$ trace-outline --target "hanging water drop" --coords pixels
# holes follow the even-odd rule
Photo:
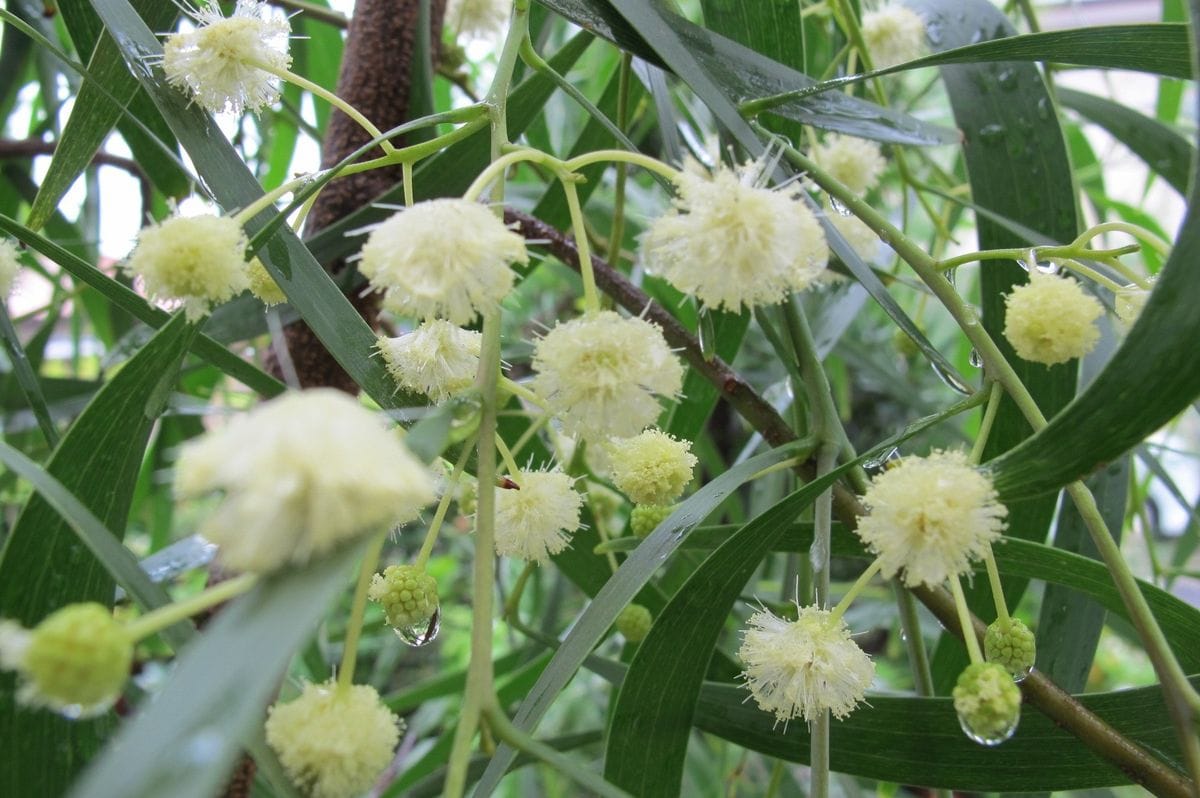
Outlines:
[[[829,198],[831,207],[841,216],[848,217],[852,215],[852,212],[839,200],[830,193]]]
[[[1050,261],[1039,261],[1036,266],[1038,272],[1049,275],[1056,275],[1059,271],[1059,265]]]
[[[937,362],[932,362],[931,365],[936,376],[945,384],[949,387],[962,395],[969,396],[973,394],[974,390],[960,377],[955,373]]]
[[[437,636],[440,631],[440,606],[426,621],[410,626],[395,627],[395,634],[406,644],[413,647],[422,647],[432,642]]]
[[[868,472],[877,472],[885,469],[889,463],[899,460],[900,456],[898,448],[893,447],[876,457],[870,458],[863,462],[863,468]]]
[[[1010,724],[999,728],[991,728],[984,732],[977,731],[972,728],[969,721],[962,713],[958,713],[958,720],[965,735],[975,743],[988,747],[995,747],[1012,738],[1016,731],[1019,724],[1019,714],[1013,716]]]
[[[984,365],[982,357],[977,350],[973,348],[969,355],[968,361],[971,366],[975,368],[980,368]]]

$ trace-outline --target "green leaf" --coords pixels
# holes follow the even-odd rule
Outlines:
[[[27,356],[10,318],[6,306],[0,306],[0,336],[15,379],[26,399],[27,405],[32,411],[47,443],[52,447],[58,443],[58,434],[53,422],[34,366]]]
[[[38,235],[9,217],[0,214],[0,230],[20,240],[59,265],[78,281],[95,289],[112,303],[140,321],[154,328],[162,327],[171,317],[164,311],[152,306],[130,289],[104,274],[89,263],[49,240]],[[286,389],[279,381],[238,357],[223,346],[205,335],[199,335],[191,345],[195,353],[260,394],[268,397],[277,395]]]
[[[530,734],[594,647],[606,634],[619,613],[637,594],[686,536],[687,531],[696,525],[741,485],[761,470],[784,461],[793,453],[793,447],[786,446],[758,455],[726,471],[685,501],[627,558],[596,595],[562,642],[551,661],[519,708],[512,722],[519,728]],[[501,746],[493,757],[477,788],[481,795],[488,795],[513,760],[515,752],[507,746]]]
[[[0,552],[0,616],[31,626],[66,603],[86,601],[112,604],[114,575],[118,575],[129,593],[152,606],[167,601],[165,594],[145,578],[132,555],[119,544],[149,433],[164,405],[194,330],[181,316],[167,326],[98,393],[55,450],[44,471],[2,443],[5,465],[26,477],[40,492],[30,498]],[[49,712],[20,710],[14,705],[13,673],[0,673],[0,725],[11,765],[0,770],[0,793],[7,795],[61,795],[113,726],[111,717],[73,723]]]
[[[88,64],[88,73],[94,80],[86,80],[75,99],[74,107],[56,147],[56,151],[29,215],[28,224],[33,231],[40,229],[71,186],[87,166],[123,113],[125,105],[130,102],[138,89],[138,83],[120,59],[119,52],[111,37],[105,35],[100,38],[93,53],[90,45],[95,41],[89,29],[96,24],[94,12],[85,4],[68,2],[63,5],[64,14],[80,52],[92,54]],[[147,15],[147,23],[157,30],[167,30],[178,12],[173,5],[140,0],[140,10]]]
[[[1196,150],[1185,138],[1158,120],[1144,115],[1122,104],[1092,94],[1061,88],[1057,92],[1058,101],[1107,131],[1146,163],[1152,171],[1160,175],[1179,193],[1186,196]]]
[[[812,78],[660,8],[659,0],[629,5],[623,2],[611,2],[616,12],[585,0],[538,0],[543,4],[580,26],[657,66],[666,66],[696,90],[697,71],[709,76],[706,86],[737,102],[816,84]],[[901,144],[928,145],[956,141],[957,133],[925,123],[905,114],[839,93],[817,98],[808,98],[784,103],[772,109],[772,113],[794,121],[865,138]],[[682,47],[699,68],[682,71],[678,60],[664,51],[664,47]],[[662,25],[671,31],[670,41],[665,41],[654,32]]]
[[[1002,62],[983,65],[945,66],[941,72],[958,127],[964,132],[964,156],[973,202],[1052,239],[1070,242],[1077,234],[1074,184],[1063,136],[1042,76],[1033,63]],[[1074,396],[1077,363],[1048,367],[1018,359],[1003,335],[1006,294],[1029,278],[1014,262],[989,261],[980,275],[983,324],[1046,416],[1052,416]],[[907,4],[925,18],[938,47],[948,48],[975,40],[981,30],[990,38],[1013,33],[1001,11],[985,0],[911,0]],[[1007,502],[1009,528],[1024,539],[1043,540],[1053,517],[1057,498],[1051,496],[1028,502]],[[1014,447],[1030,435],[1031,429],[1013,401],[1004,397],[982,457],[985,462]],[[944,636],[933,658],[934,677],[940,691],[947,691],[966,662],[962,647]],[[986,216],[977,215],[979,249],[1022,247],[1024,241]],[[989,613],[992,601],[987,585],[981,582],[968,591],[969,604],[976,613]],[[1007,580],[1004,595],[1012,606],[1026,588],[1022,581]]]
[[[349,545],[303,568],[266,578],[254,590],[224,608],[203,634],[181,652],[170,680],[90,766],[68,795],[74,798],[157,798],[168,795],[178,798],[208,798],[217,793],[248,738],[259,735],[267,704],[276,693],[280,679],[294,651],[308,638],[333,599],[344,587],[351,569],[367,544]]]
[[[831,723],[831,770],[887,782],[979,792],[1092,789],[1131,783],[1128,776],[1098,758],[1094,752],[1026,704],[1015,737],[992,749],[970,741],[960,729],[951,699],[868,695],[869,706],[862,706],[844,720]],[[807,725],[796,721],[781,729],[772,716],[757,709],[740,686],[705,684],[697,703],[696,727],[742,746],[790,762],[808,763],[809,735]],[[1110,693],[1080,696],[1078,700],[1123,734],[1157,752],[1178,756],[1178,748],[1158,686]]]

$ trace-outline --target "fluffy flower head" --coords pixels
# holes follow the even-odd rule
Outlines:
[[[402,389],[428,396],[433,402],[440,402],[471,387],[479,366],[482,338],[481,333],[465,330],[445,320],[435,320],[424,323],[411,332],[396,338],[379,337],[377,346],[389,371]]]
[[[879,146],[876,142],[847,135],[833,134],[826,137],[825,141],[814,148],[812,154],[813,159],[820,167],[857,194],[864,194],[876,185],[886,165]]]
[[[19,257],[19,250],[14,242],[6,238],[0,238],[0,300],[4,299],[11,291],[16,278],[21,268]]]
[[[188,320],[195,321],[211,310],[213,306],[226,301],[249,287],[248,268],[244,257],[248,241],[240,225],[230,217],[205,215],[192,217],[171,217],[159,224],[145,228],[139,233],[137,245],[125,265],[129,272],[142,278],[147,292],[157,298],[182,300]]]
[[[838,231],[861,259],[869,262],[875,260],[879,251],[880,238],[876,234],[865,222],[853,215],[844,215],[840,212],[832,208],[826,208],[826,217]],[[829,271],[831,275],[837,273]]]
[[[1048,275],[1033,271],[1029,283],[1017,287],[1007,296],[1004,335],[1019,356],[1025,360],[1050,365],[1062,363],[1082,356],[1092,350],[1099,338],[1099,331],[1095,323],[1104,313],[1104,308],[1098,300],[1086,293],[1074,278]]]
[[[611,440],[606,448],[610,459],[610,471],[615,485],[637,505],[666,505],[676,501],[691,480],[697,459],[690,451],[690,441],[679,440],[657,429],[647,429],[635,437]]]
[[[624,318],[612,311],[603,311],[560,323],[535,344],[532,367],[538,372],[533,388],[545,398],[552,412],[560,418],[568,431],[592,439],[634,436],[654,422],[660,413],[657,396],[675,396],[682,388],[683,368],[668,346],[658,326],[638,317]]]
[[[862,34],[871,57],[872,65],[877,69],[882,69],[921,57],[926,51],[926,28],[924,20],[915,12],[900,4],[889,4],[877,10],[864,14],[862,20]]]
[[[510,292],[515,276],[508,265],[529,262],[523,238],[511,230],[483,204],[461,199],[435,199],[417,204],[392,216],[373,230],[363,248],[359,269],[375,288],[385,292],[384,305],[397,313],[423,319],[444,318],[460,326],[471,323],[479,313],[492,309]]]
[[[568,546],[570,535],[580,526],[581,495],[572,488],[572,478],[559,470],[547,471],[523,471],[512,477],[520,489],[496,490],[496,518],[495,547],[498,555],[514,557],[541,564]]]
[[[971,561],[982,557],[990,544],[1001,535],[1007,510],[999,501],[991,481],[980,471],[970,465],[963,453],[936,451],[926,458],[907,457],[875,477],[862,499],[871,512],[859,520],[857,533],[871,551],[879,555],[884,577],[889,579],[902,569],[904,582],[910,586],[921,585],[940,586],[947,578],[968,572]]]
[[[746,667],[743,676],[758,706],[765,711],[774,713],[778,721],[787,721],[800,715],[807,722],[815,721],[826,708],[838,719],[844,718],[862,701],[874,675],[874,666],[867,654],[852,641],[844,621],[817,607],[798,607],[798,619],[794,622],[783,619],[764,609],[752,614],[738,654]]]
[[[277,70],[287,69],[292,61],[286,49],[291,26],[286,17],[273,14],[265,3],[254,0],[239,0],[231,17],[225,18],[215,0],[211,0],[191,14],[198,26],[193,30],[170,34],[164,44],[163,68],[169,83],[192,94],[195,101],[213,114],[229,110],[239,114],[243,109],[256,111],[275,102],[279,95],[276,78],[258,64]]]
[[[383,705],[375,689],[366,685],[354,685],[342,688],[332,684],[305,685],[301,696],[290,702],[271,706],[265,728],[267,742],[277,754],[293,783],[311,798],[353,798],[367,791],[391,761],[403,722]]]
[[[12,621],[0,621],[0,667],[18,672],[22,678],[17,698],[23,703],[32,706],[47,706],[69,717],[76,718],[94,716],[107,710],[120,695],[129,674],[134,646],[121,624],[114,619],[110,610],[96,602],[66,605],[48,616],[34,630],[27,630]]]
[[[176,465],[175,492],[184,499],[221,491],[221,506],[201,525],[201,534],[220,546],[220,558],[227,566],[241,571],[268,572],[290,563],[301,564],[351,538],[411,520],[435,497],[430,474],[378,417],[347,396],[329,388],[292,393],[263,404],[185,446]]]
[[[513,10],[513,0],[449,0],[446,7],[445,23],[460,34],[478,38],[486,38],[494,36],[503,30],[508,22]]]
[[[710,176],[693,164],[679,174],[674,208],[655,221],[642,238],[642,254],[647,270],[665,278],[682,292],[694,295],[708,306],[734,311],[782,301],[789,293],[807,288],[825,271],[829,251],[819,222],[803,200],[787,192],[758,186],[761,164],[750,164],[738,171],[722,167]]]
[[[268,307],[286,302],[287,298],[272,276],[267,271],[260,259],[256,257],[250,263],[248,267],[248,276],[250,292]]]
[[[1016,729],[1020,716],[1021,692],[1006,669],[996,663],[980,663],[970,665],[961,673],[952,692],[955,709],[964,732],[975,741],[988,746],[998,745],[1008,739]]]

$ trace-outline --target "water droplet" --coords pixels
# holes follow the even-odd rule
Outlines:
[[[969,363],[972,367],[979,368],[983,366],[983,359],[977,350],[973,348],[970,353],[968,360]]]
[[[396,628],[395,632],[402,642],[413,647],[422,647],[432,642],[437,636],[440,631],[440,607],[433,614],[427,621],[413,626]]]
[[[1020,268],[1026,272],[1029,272],[1030,270],[1028,262],[1022,259],[1017,259],[1015,262]]]
[[[841,216],[848,217],[852,215],[852,212],[840,201],[831,194],[829,197],[831,207]]]
[[[1043,274],[1054,275],[1058,274],[1059,270],[1058,264],[1048,261],[1039,261],[1036,266],[1038,272]]]
[[[951,372],[936,362],[932,362],[931,365],[936,376],[945,384],[949,387],[962,395],[969,396],[973,394],[974,390],[955,374]]]
[[[983,126],[979,131],[979,136],[985,143],[994,144],[1001,142],[1004,138],[1006,134],[1006,128],[1003,124],[995,123]]]
[[[863,469],[869,472],[876,472],[885,469],[890,462],[900,459],[899,449],[894,447],[875,457],[867,460],[863,462]]]
[[[960,725],[965,735],[974,742],[987,747],[995,747],[1010,739],[1015,733],[1019,723],[1019,714],[1015,714],[1009,727],[993,731],[987,734],[982,734],[972,729],[964,717],[959,713],[958,718]]]
[[[1032,672],[1035,669],[1031,666],[1018,673],[1013,675],[1013,681],[1018,684],[1024,681]]]
[[[1012,68],[1007,68],[1000,70],[997,74],[997,80],[1001,88],[1007,91],[1011,91],[1016,88],[1018,83],[1016,70]]]

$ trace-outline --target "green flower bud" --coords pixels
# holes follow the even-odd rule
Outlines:
[[[638,604],[629,604],[621,612],[614,623],[617,631],[625,637],[628,642],[637,643],[643,640],[649,632],[653,622],[652,615],[646,607]]]
[[[426,626],[439,607],[437,582],[420,567],[409,565],[393,565],[387,567],[382,574],[374,574],[367,596],[382,606],[386,614],[387,623],[398,631]]]
[[[988,662],[993,662],[1002,666],[1014,677],[1022,678],[1029,673],[1035,663],[1036,647],[1034,634],[1024,623],[1015,618],[1010,618],[1006,621],[998,619],[988,627],[985,637],[985,656]]]
[[[953,692],[954,706],[963,730],[970,739],[985,746],[996,746],[1010,738],[1015,731],[1020,718],[1021,693],[1004,666],[993,663],[979,663],[970,665],[960,674]]]
[[[23,703],[50,707],[71,718],[94,716],[108,709],[119,696],[128,677],[133,654],[133,642],[108,608],[96,603],[80,603],[63,607],[46,618],[33,630],[26,630],[11,621],[0,624],[0,661],[6,669],[16,670],[23,676],[19,696]]]
[[[650,535],[657,526],[671,514],[673,507],[662,505],[647,505],[639,504],[633,508],[630,519],[631,529],[636,537],[643,539]]]

